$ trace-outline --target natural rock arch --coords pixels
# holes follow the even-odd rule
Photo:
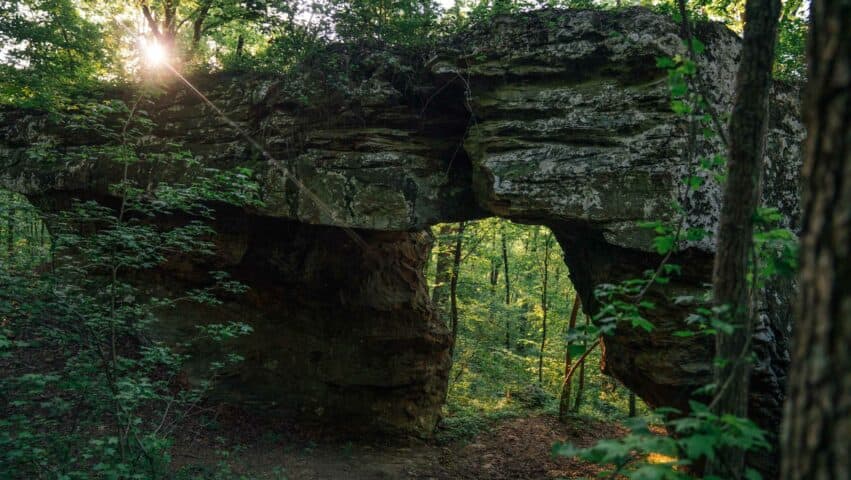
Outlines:
[[[428,225],[492,215],[550,226],[561,244],[575,284],[587,309],[594,311],[593,286],[639,276],[660,261],[639,221],[671,218],[681,179],[690,168],[684,164],[685,122],[671,111],[666,72],[656,67],[656,58],[685,53],[673,21],[640,8],[612,12],[547,10],[499,18],[444,42],[428,60],[382,50],[342,49],[349,63],[358,67],[346,87],[327,87],[323,96],[306,103],[287,91],[287,80],[270,75],[222,75],[192,79],[196,85],[235,122],[261,140],[273,161],[258,155],[225,121],[186,88],[174,84],[165,95],[143,105],[158,126],[153,140],[179,142],[208,165],[253,167],[262,186],[265,206],[245,212],[221,209],[217,221],[219,254],[216,263],[253,287],[249,294],[215,311],[187,311],[165,323],[176,332],[195,321],[232,316],[251,321],[256,332],[243,343],[246,366],[226,381],[235,397],[321,418],[340,416],[365,429],[429,433],[438,419],[449,371],[448,334],[430,306],[422,271],[429,244]],[[672,304],[661,295],[699,294],[710,279],[714,245],[710,239],[691,243],[673,260],[684,269],[656,298],[653,333],[622,327],[605,341],[605,368],[652,405],[684,406],[693,389],[709,381],[713,351],[707,340],[675,338],[688,307]],[[0,112],[0,161],[11,166],[0,174],[1,185],[26,194],[45,209],[60,208],[72,196],[106,198],[117,173],[108,160],[62,161],[82,146],[106,142],[94,133],[71,135],[45,115],[29,111]],[[788,292],[780,288],[765,297],[755,338],[759,362],[754,371],[752,414],[765,428],[777,429],[788,360]],[[801,126],[797,117],[797,92],[778,86],[772,106],[766,161],[765,203],[781,207],[793,229],[797,221]],[[697,30],[707,49],[701,61],[710,100],[720,111],[728,110],[739,48],[737,36],[718,24],[701,24]],[[721,193],[709,177],[707,186],[688,200],[688,225],[714,229]],[[192,282],[206,266],[188,262],[158,271],[156,285]],[[146,183],[185,178],[194,172],[141,164],[130,173]],[[49,138],[60,159],[49,169],[28,160],[27,150]],[[697,149],[707,154],[721,147],[702,138]],[[353,229],[364,245],[358,245],[342,227]]]

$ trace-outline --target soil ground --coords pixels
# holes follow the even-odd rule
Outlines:
[[[580,446],[587,446],[603,438],[615,438],[625,434],[626,430],[618,424],[578,418],[566,425],[547,415],[536,415],[499,421],[486,431],[468,439],[442,444],[434,441],[408,440],[356,442],[331,439],[321,431],[298,431],[296,426],[283,424],[273,425],[258,419],[247,419],[241,415],[220,415],[216,430],[205,427],[184,432],[173,451],[174,463],[186,473],[209,474],[229,468],[231,473],[255,479],[320,480],[330,479],[383,480],[516,479],[520,480],[592,477],[601,471],[601,467],[573,459],[553,458],[551,448],[554,442],[569,441]]]

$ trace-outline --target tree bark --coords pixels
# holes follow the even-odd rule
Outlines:
[[[6,239],[7,259],[11,261],[14,256],[14,245],[15,225],[14,218],[15,210],[10,206],[14,200],[12,194],[9,194],[9,207],[6,213],[7,216],[6,221]]]
[[[172,1],[167,1],[163,3],[162,21],[157,21],[150,8],[145,2],[141,6],[141,10],[154,37],[159,41],[161,45],[171,51],[175,44],[175,38],[177,33],[175,20],[176,16],[176,6]]]
[[[193,22],[193,29],[192,46],[193,50],[196,49],[202,37],[204,31],[203,27],[212,5],[212,0],[205,0],[199,7],[197,11],[197,15]],[[238,51],[241,52],[241,44],[238,44]],[[243,39],[242,35],[240,35],[239,39]]]
[[[569,381],[568,374],[570,372],[572,360],[570,351],[571,343],[567,342],[565,354],[565,377],[563,382],[559,405],[559,412],[558,416],[560,421],[564,422],[570,409],[571,393],[571,388],[572,382]],[[575,329],[578,313],[581,303],[578,295],[576,295],[574,301],[569,321],[569,331]]]
[[[803,229],[800,253],[799,293],[794,329],[791,369],[782,430],[782,478],[786,480],[851,478],[851,5],[848,1],[814,0],[812,4],[809,47],[809,79],[805,109],[805,121],[808,133],[803,171],[804,199]]]
[[[504,272],[505,294],[505,302],[506,306],[510,305],[510,289],[509,268],[507,244],[506,236],[503,228],[501,232],[501,242]],[[505,348],[510,350],[510,332],[511,328],[510,315],[506,315],[505,326]]]
[[[542,385],[542,372],[547,336],[548,299],[549,262],[552,239],[552,233],[550,233],[545,240],[545,248],[543,262],[542,287],[541,299],[542,313],[542,335],[539,353],[538,364],[538,383]]]
[[[628,402],[628,416],[633,419],[637,414],[636,410],[637,410],[636,406],[637,400],[635,392],[630,392]]]
[[[582,405],[582,397],[585,393],[585,358],[581,358],[579,361],[579,381],[576,382],[576,400],[573,404],[573,413],[579,413],[579,409]],[[588,353],[588,341],[587,338],[582,341],[582,346],[585,347],[585,353]],[[591,321],[586,314],[585,319],[585,328],[586,332]]]
[[[494,257],[491,253],[490,260],[490,266],[489,279],[492,296],[495,296],[498,283],[501,266],[501,257]],[[496,229],[490,230],[491,252],[496,251],[497,245]]]
[[[465,222],[461,222],[458,226],[455,241],[453,256],[453,262],[450,283],[450,314],[451,328],[450,359],[453,358],[454,354],[457,337],[459,320],[458,320],[457,297],[457,287],[462,257],[462,252],[463,234],[466,226]]]
[[[768,120],[768,104],[780,6],[780,0],[747,0],[742,55],[736,81],[736,95],[729,127],[728,175],[726,180],[719,224],[713,279],[715,305],[728,308],[723,319],[734,327],[734,332],[729,335],[719,332],[716,336],[716,356],[724,360],[715,370],[716,397],[713,403],[715,412],[746,417],[750,370],[748,354],[753,330],[751,295],[746,275],[752,250],[753,218],[759,202],[764,146]],[[718,454],[714,461],[708,462],[707,473],[724,478],[740,478],[744,473],[744,451],[733,448]]]
[[[435,282],[432,292],[432,301],[437,309],[442,320],[446,322],[448,313],[447,308],[452,272],[453,257],[451,243],[458,226],[451,224],[444,224],[439,227],[436,244],[437,254],[435,269]]]
[[[235,55],[236,58],[239,59],[241,58],[243,54],[244,44],[244,35],[240,34],[238,37],[236,50]]]

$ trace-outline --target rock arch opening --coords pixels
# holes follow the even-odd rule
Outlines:
[[[435,309],[456,343],[449,378],[447,401],[444,410],[449,424],[469,418],[474,412],[483,419],[531,408],[552,411],[564,400],[567,414],[574,412],[591,413],[603,411],[627,415],[629,392],[613,377],[603,375],[599,367],[604,361],[600,350],[593,350],[583,363],[581,387],[578,374],[573,375],[571,387],[564,389],[568,358],[575,362],[581,354],[580,350],[592,346],[594,338],[585,334],[591,319],[580,310],[572,314],[579,296],[564,261],[565,256],[552,230],[542,225],[515,223],[495,216],[484,220],[438,225],[432,228],[435,240],[425,271]],[[454,286],[451,280],[456,271],[459,276]]]

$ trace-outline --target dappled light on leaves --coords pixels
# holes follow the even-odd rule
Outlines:
[[[647,462],[653,464],[675,465],[678,458],[656,452],[652,452],[647,455]]]

